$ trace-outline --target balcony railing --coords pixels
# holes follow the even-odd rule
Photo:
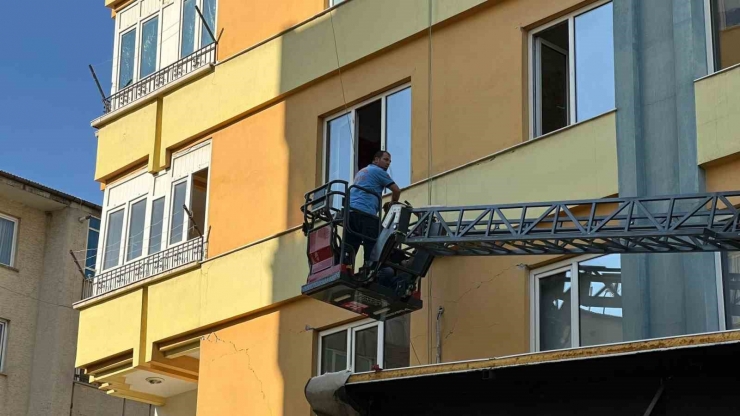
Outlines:
[[[112,112],[140,99],[189,74],[200,68],[212,63],[216,62],[217,43],[212,43],[204,47],[158,71],[144,78],[133,84],[124,87],[109,97],[103,100],[104,108],[104,114]]]
[[[131,284],[185,265],[203,260],[204,254],[204,246],[203,237],[198,237],[141,259],[107,271],[83,281],[83,290],[82,299],[87,299],[94,296],[98,296]]]

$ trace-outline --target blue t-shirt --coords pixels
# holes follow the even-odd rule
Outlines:
[[[379,200],[376,196],[381,196],[384,189],[395,183],[386,171],[374,164],[371,164],[357,172],[354,181],[354,185],[360,186],[369,190],[375,195],[370,194],[357,188],[351,189],[350,202],[350,207],[373,215],[377,215],[379,211]]]

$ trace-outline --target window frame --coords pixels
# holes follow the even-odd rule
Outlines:
[[[125,237],[127,233],[126,227],[128,222],[128,211],[127,207],[128,203],[122,203],[106,211],[104,227],[100,226],[106,231],[102,239],[102,250],[98,251],[103,253],[99,260],[100,266],[98,269],[102,272],[116,268],[123,265],[121,261],[123,257],[123,252],[126,250],[122,247],[125,243]],[[116,265],[105,268],[105,262],[107,254],[108,240],[108,231],[110,223],[110,216],[120,211],[123,211],[122,227],[121,236],[119,243],[119,251]]]
[[[88,270],[92,272],[91,279],[96,273],[97,261],[97,257],[99,254],[99,250],[101,231],[103,223],[101,218],[91,215],[88,219],[88,223],[86,239],[85,246],[85,259],[83,262],[83,271],[87,272]],[[88,258],[92,257],[89,252],[90,250],[88,249],[89,245],[90,235],[91,231],[94,231],[98,233],[98,246],[95,247],[95,251],[96,261],[92,268],[87,266],[87,262]],[[92,226],[91,221],[93,219],[97,219],[99,223],[99,227],[97,229]]]
[[[124,228],[125,226],[124,235],[124,245],[125,249],[120,264],[123,265],[133,262],[143,257],[145,257],[148,250],[148,241],[149,227],[147,226],[150,214],[150,208],[148,199],[149,193],[135,198],[126,203],[126,212],[124,215],[125,219]],[[142,254],[136,257],[127,260],[129,248],[128,246],[129,238],[132,207],[134,204],[144,201],[145,210],[144,213],[144,228],[142,232]]]
[[[568,22],[568,32],[569,48],[567,56],[568,60],[568,79],[567,83],[568,93],[568,101],[567,105],[568,113],[568,124],[562,128],[577,124],[577,116],[574,105],[576,101],[576,88],[575,55],[574,51],[575,45],[575,18],[592,10],[612,2],[614,0],[599,0],[535,28],[529,31],[528,35],[528,88],[529,120],[529,139],[531,140],[545,135],[537,133],[540,129],[536,122],[536,114],[539,110],[539,104],[536,98],[535,85],[535,77],[538,71],[535,67],[539,62],[539,58],[536,54],[535,43],[535,39],[537,34],[566,21]]]
[[[206,46],[199,46],[202,44],[203,28],[203,20],[201,20],[196,10],[195,15],[195,25],[193,33],[193,51],[189,54],[193,53]],[[183,30],[184,15],[185,11],[184,4],[186,0],[176,0],[179,4],[179,15],[178,46],[177,61],[187,56],[182,56]],[[214,22],[214,27],[212,29],[214,36],[218,37],[217,26],[218,28],[218,18],[219,0],[214,0],[216,4]],[[204,0],[194,0],[196,4],[195,4],[203,13],[203,6]]]
[[[322,343],[323,337],[345,331],[347,331],[347,369],[353,373],[355,367],[354,356],[356,341],[356,332],[375,327],[378,327],[378,340],[377,355],[376,359],[379,366],[384,366],[385,323],[368,318],[322,331],[318,334],[317,360],[316,374],[320,376],[322,365]]]
[[[10,264],[0,263],[2,265],[13,268],[15,267],[16,260],[16,256],[18,241],[19,229],[20,219],[6,214],[0,213],[0,218],[7,220],[14,223],[13,233],[11,241]]]
[[[622,255],[618,253],[611,253],[607,254],[592,254],[578,256],[530,270],[529,283],[530,307],[530,352],[541,352],[539,334],[540,325],[539,294],[539,280],[566,270],[571,270],[571,348],[580,348],[580,320],[573,318],[578,318],[580,305],[578,295],[579,280],[577,270],[579,263],[609,255]],[[718,307],[719,331],[726,331],[726,315],[724,297],[724,284],[722,266],[722,252],[715,252],[715,281],[718,299]]]
[[[5,368],[5,361],[7,350],[8,341],[9,323],[11,321],[4,319],[0,318],[0,327],[2,327],[2,331],[0,334],[0,374],[4,373]]]
[[[707,75],[718,73],[740,66],[740,64],[735,64],[723,69],[718,69],[716,63],[716,55],[715,48],[717,45],[714,38],[714,20],[713,16],[714,12],[712,2],[712,0],[704,0],[704,13],[705,35],[707,67]]]
[[[140,19],[138,26],[140,26],[140,30],[137,34],[137,55],[138,61],[135,70],[136,76],[135,81],[145,78],[154,74],[160,69],[161,46],[162,38],[161,40],[162,30],[162,19],[161,6],[160,10],[150,15]],[[146,24],[154,19],[157,19],[157,33],[156,44],[155,67],[153,72],[143,77],[141,75],[141,62],[142,56],[140,55],[143,51],[141,43],[143,42],[143,29]]]
[[[409,88],[412,95],[411,105],[413,110],[413,92],[411,82],[407,82],[377,94],[365,100],[336,112],[329,114],[321,119],[323,128],[322,137],[322,183],[327,183],[329,171],[328,161],[329,131],[329,123],[350,113],[350,121],[352,141],[352,160],[351,162],[352,172],[348,181],[351,186],[355,175],[359,169],[357,159],[358,143],[359,141],[357,125],[357,110],[360,108],[379,100],[381,101],[381,142],[380,146],[382,150],[387,150],[387,101],[388,97]],[[413,183],[409,177],[410,182],[409,187]]]

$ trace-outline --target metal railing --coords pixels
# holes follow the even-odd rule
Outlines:
[[[206,65],[215,63],[217,54],[217,43],[212,43],[202,48],[133,84],[124,87],[115,93],[103,100],[104,110],[104,114],[110,113],[142,98],[160,89],[174,81],[183,77]]]
[[[204,260],[204,237],[198,237],[135,261],[113,269],[108,270],[91,278],[83,279],[83,294],[82,299],[87,299],[94,296],[98,296],[131,284],[185,265]]]

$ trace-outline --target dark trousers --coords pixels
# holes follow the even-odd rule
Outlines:
[[[350,212],[348,221],[349,225],[349,230],[345,230],[345,243],[352,249],[347,249],[348,253],[346,258],[348,263],[354,263],[354,259],[361,244],[364,249],[364,255],[366,263],[374,246],[379,233],[379,219],[377,216],[354,210]],[[363,234],[362,236],[354,234],[355,233]]]

